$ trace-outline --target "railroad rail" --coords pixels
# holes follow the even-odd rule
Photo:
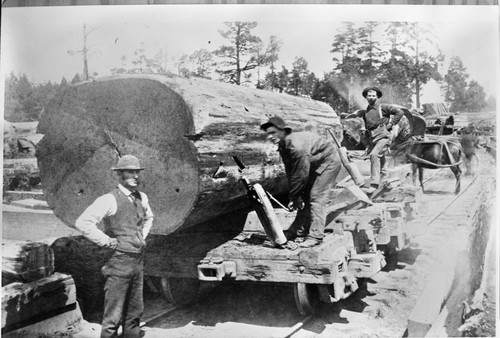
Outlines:
[[[481,176],[482,172],[482,168],[480,165],[476,173],[467,183],[460,194],[456,195],[449,201],[447,200],[443,205],[442,209],[428,220],[426,220],[424,224],[420,223],[420,226],[425,229],[430,227],[444,214],[446,210],[453,207],[465,195],[469,192]],[[289,337],[300,336],[300,332],[306,331],[308,327],[312,327],[316,321],[322,321],[321,317],[313,315],[306,316],[301,316],[301,318],[297,320],[296,324],[292,325],[288,328],[280,328],[282,329],[279,334],[274,336],[283,337]],[[186,306],[177,307],[175,306],[160,312],[145,320],[144,325],[148,327],[151,325],[154,327],[155,323],[164,322],[168,322],[170,318],[180,315],[178,311],[186,308]],[[437,171],[431,178],[435,178],[438,173]],[[469,203],[468,201],[463,203]]]

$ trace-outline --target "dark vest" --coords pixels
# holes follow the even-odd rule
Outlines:
[[[145,211],[140,200],[137,200],[135,204],[118,188],[110,192],[115,197],[117,204],[117,210],[116,214],[105,218],[104,221],[105,229],[105,233],[109,236],[117,239],[118,243],[117,250],[126,252],[139,253],[145,245],[142,232],[145,215]]]
[[[385,122],[384,118],[382,117],[381,116],[381,106],[378,104],[374,105],[376,106],[371,106],[367,107],[364,117],[365,125],[366,129],[371,130],[375,129]]]

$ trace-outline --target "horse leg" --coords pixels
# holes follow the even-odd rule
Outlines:
[[[456,178],[455,194],[459,194],[461,189],[461,179],[460,181],[462,171],[461,170],[459,166],[457,165],[458,166],[454,166],[450,167],[451,171],[452,171]]]
[[[412,181],[414,186],[416,185],[417,171],[417,164],[413,163],[412,164]]]
[[[423,169],[422,167],[418,167],[418,172],[420,185],[422,189],[422,192],[426,192],[425,191],[423,183]]]

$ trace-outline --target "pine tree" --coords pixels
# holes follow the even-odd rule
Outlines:
[[[216,70],[222,81],[240,85],[246,82],[250,82],[254,71],[260,67],[267,66],[276,61],[280,47],[280,43],[275,37],[271,37],[267,47],[263,45],[261,39],[250,32],[257,26],[257,22],[226,22],[227,30],[225,31],[220,30],[219,33],[231,44],[222,46],[215,50],[213,54],[221,59]]]
[[[457,112],[464,111],[467,106],[467,95],[466,97],[467,81],[469,75],[462,61],[459,57],[455,56],[451,60],[448,70],[444,78],[444,84],[442,87],[443,93],[444,91],[445,100],[450,106],[449,110],[452,112]]]

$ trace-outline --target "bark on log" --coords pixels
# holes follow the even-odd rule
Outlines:
[[[54,254],[51,248],[48,244],[34,242],[18,241],[2,240],[2,286],[18,281],[27,282],[34,281],[51,275],[54,271]]]
[[[231,155],[237,155],[248,168],[243,174],[253,182],[259,182],[272,193],[285,193],[287,188],[284,171],[275,146],[268,142],[259,127],[272,115],[282,116],[295,131],[308,130],[316,131],[328,137],[325,128],[331,128],[341,140],[340,121],[331,107],[318,101],[196,78],[189,79],[160,76],[130,76],[108,78],[72,86],[49,104],[42,116],[37,132],[45,135],[36,149],[44,193],[55,214],[71,227],[79,215],[95,198],[114,188],[117,181],[115,175],[110,169],[116,162],[120,154],[134,154],[140,158],[144,166],[142,190],[148,194],[156,217],[152,232],[156,234],[169,234],[182,226],[185,228],[240,208],[246,205],[246,191],[239,181],[240,175]]]

